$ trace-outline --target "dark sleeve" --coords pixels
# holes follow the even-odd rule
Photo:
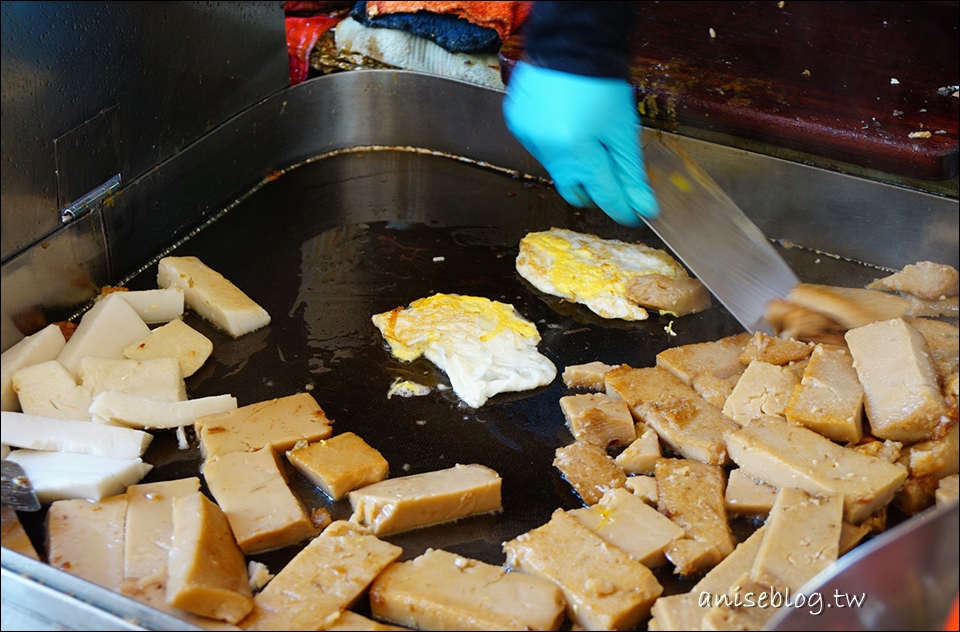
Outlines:
[[[634,23],[635,2],[536,1],[524,29],[526,55],[530,62],[539,66],[582,75],[605,77],[629,78],[631,50],[629,39]]]

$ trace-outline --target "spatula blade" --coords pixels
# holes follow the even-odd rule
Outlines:
[[[2,499],[2,506],[11,508],[20,511],[36,511],[40,509],[41,505],[23,468],[17,463],[3,459],[2,464]]]
[[[795,274],[760,230],[702,168],[673,141],[661,135],[644,141],[644,155],[650,184],[656,193],[661,210],[659,217],[646,222],[674,253],[749,332],[773,333],[764,316],[768,302],[772,299],[784,297],[799,281]]]

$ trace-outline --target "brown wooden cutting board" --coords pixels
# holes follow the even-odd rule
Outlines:
[[[958,110],[957,85],[960,81],[960,3],[927,1],[899,2],[827,2],[787,0],[783,2],[731,2],[715,1],[637,2],[637,23],[633,34],[634,65],[632,82],[637,88],[645,124],[670,129],[680,124],[713,130],[901,176],[942,181],[958,175]],[[504,44],[499,55],[504,82],[524,51],[522,31]]]

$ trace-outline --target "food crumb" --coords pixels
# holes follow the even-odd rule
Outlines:
[[[900,81],[895,78],[891,78],[890,80],[890,84],[893,85],[899,85]]]
[[[804,69],[801,74],[806,77],[810,77],[811,76],[811,72],[807,69]]]
[[[716,31],[711,27],[709,30],[710,37],[713,39],[717,38],[716,37]]]
[[[433,257],[432,261],[435,262],[441,262],[445,261],[445,257],[441,256],[435,256],[437,257]]]
[[[930,138],[932,135],[930,131],[924,131],[912,132],[908,134],[908,138]]]
[[[670,321],[669,321],[668,325],[663,328],[666,332],[666,333],[672,336],[676,336],[677,335],[675,331],[672,329],[674,321],[672,320]]]
[[[777,5],[780,9],[784,8],[785,5],[785,1],[781,0],[782,1],[779,1]]]
[[[404,463],[401,468],[404,472],[410,471],[411,467],[409,463]]]

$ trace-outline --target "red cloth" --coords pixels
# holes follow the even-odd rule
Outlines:
[[[309,56],[321,36],[340,21],[344,16],[327,16],[319,15],[308,17],[285,17],[286,36],[290,68],[291,85],[296,85],[307,78],[309,70]]]
[[[533,3],[529,1],[368,1],[366,5],[367,16],[371,18],[381,14],[398,13],[414,13],[421,10],[440,14],[453,14],[481,27],[495,29],[500,37],[501,41],[505,41],[520,25],[527,18]]]

